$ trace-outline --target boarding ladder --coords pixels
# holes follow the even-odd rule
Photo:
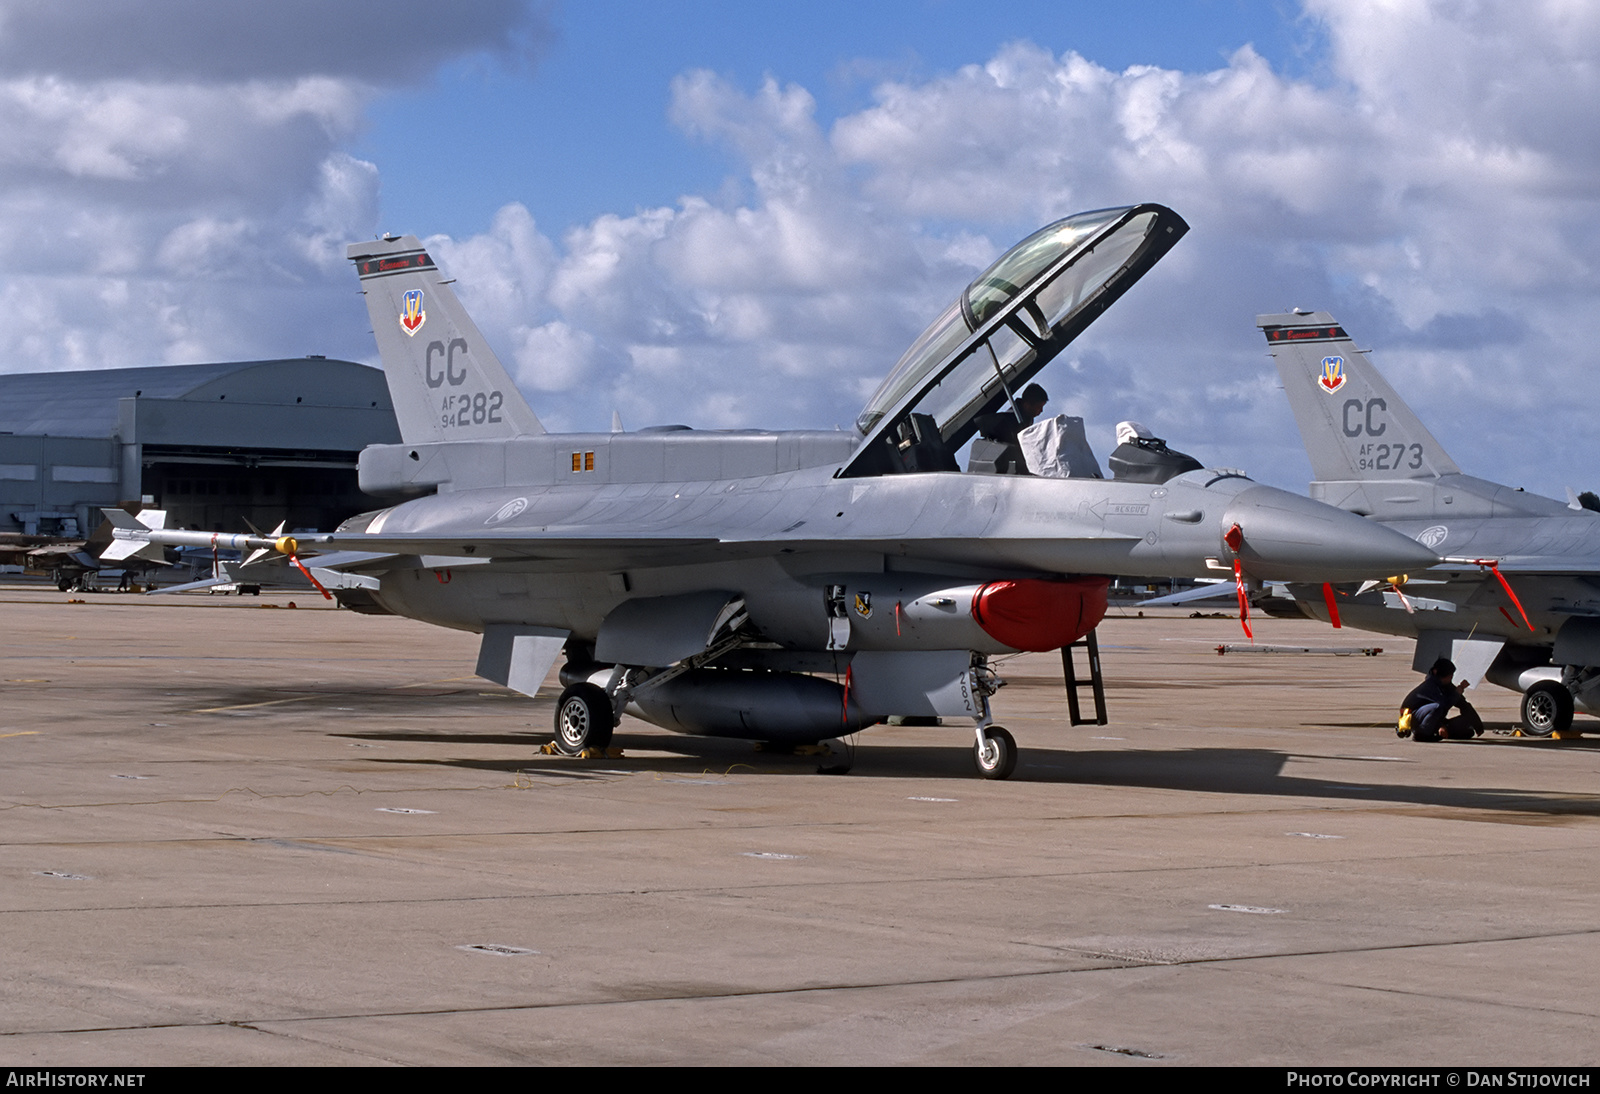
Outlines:
[[[1070,724],[1074,726],[1090,724],[1102,726],[1108,724],[1104,687],[1096,632],[1092,630],[1082,638],[1061,648],[1064,679],[1068,701]],[[1083,717],[1079,691],[1086,687],[1091,687],[1094,705],[1094,718]],[[1086,649],[1088,664],[1087,678],[1078,678],[1074,651],[1080,648]]]

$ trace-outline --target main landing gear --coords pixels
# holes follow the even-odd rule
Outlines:
[[[609,746],[615,725],[612,703],[603,689],[591,683],[581,682],[568,687],[562,692],[556,705],[555,718],[555,743],[557,750],[566,755],[580,755],[589,749],[602,750]]]
[[[1575,705],[1572,694],[1564,684],[1551,680],[1537,682],[1524,693],[1521,708],[1523,731],[1525,735],[1535,737],[1546,737],[1569,729],[1573,723]]]

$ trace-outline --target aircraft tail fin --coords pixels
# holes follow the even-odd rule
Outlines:
[[[1261,315],[1257,317],[1284,385],[1317,481],[1387,481],[1434,478],[1459,472],[1458,466],[1335,320],[1326,312]]]
[[[351,244],[347,255],[356,264],[403,440],[410,444],[437,441],[501,439],[546,432],[418,239],[410,235]]]

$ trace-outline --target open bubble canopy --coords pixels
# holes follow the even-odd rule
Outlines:
[[[925,470],[893,455],[918,443],[924,450],[929,442],[914,417],[937,428],[939,446],[952,453],[973,436],[978,415],[996,411],[1162,257],[1189,228],[1176,213],[1160,205],[1144,204],[1081,213],[1045,226],[1010,249],[974,280],[946,310],[917,338],[866,405],[855,423],[865,440],[841,475],[872,475],[898,470]]]

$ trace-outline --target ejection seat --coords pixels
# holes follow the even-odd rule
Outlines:
[[[1164,440],[1155,436],[1138,422],[1126,421],[1117,426],[1118,446],[1108,459],[1114,480],[1160,484],[1180,474],[1202,468],[1201,463],[1187,454],[1170,449]]]
[[[972,440],[966,469],[968,473],[1025,475],[1029,473],[1023,461],[1020,448],[1015,444],[991,439],[980,436]]]
[[[1061,414],[1038,422],[1018,432],[1018,445],[1029,472],[1037,476],[1089,479],[1101,479],[1105,477],[1087,440],[1082,417]]]
[[[1082,418],[1058,414],[1017,431],[1015,444],[979,437],[972,442],[967,471],[974,473],[1032,475],[1043,477],[1103,479],[1104,475],[1086,437]]]
[[[892,470],[899,472],[959,471],[959,465],[942,436],[934,418],[929,414],[913,413],[899,426],[891,451]]]

